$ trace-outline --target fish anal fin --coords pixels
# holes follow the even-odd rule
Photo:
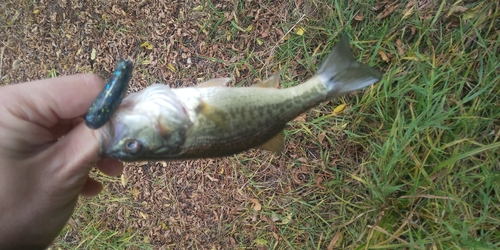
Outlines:
[[[201,83],[196,86],[197,88],[212,87],[225,87],[231,80],[231,78],[215,78]]]
[[[257,147],[257,148],[269,151],[276,152],[280,152],[283,150],[284,146],[284,132],[282,131],[276,135],[274,136],[269,140],[263,144]]]
[[[230,125],[228,123],[228,118],[226,113],[218,108],[203,101],[200,101],[200,103],[196,110],[197,113],[201,114],[213,122],[219,127],[222,128],[226,128]]]
[[[252,85],[252,87],[256,87],[271,88],[278,88],[279,86],[281,71],[279,71],[267,79],[259,83]]]

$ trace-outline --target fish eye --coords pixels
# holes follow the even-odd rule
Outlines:
[[[138,141],[133,139],[129,139],[124,143],[126,151],[129,153],[134,154],[140,151],[142,147],[142,144]]]

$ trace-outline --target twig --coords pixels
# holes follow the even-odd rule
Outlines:
[[[2,70],[3,62],[3,58],[5,47],[2,47],[0,57],[0,79],[2,79]]]

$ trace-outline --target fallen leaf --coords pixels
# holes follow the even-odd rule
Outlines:
[[[392,5],[386,6],[386,7],[383,12],[378,15],[377,14],[377,19],[382,19],[388,16],[394,12],[397,7],[398,7],[399,3],[393,3]]]
[[[306,113],[302,113],[302,114],[295,118],[294,121],[301,122],[306,122]]]
[[[403,11],[403,16],[402,18],[403,20],[407,18],[414,13],[414,7],[417,3],[417,1],[415,0],[410,0],[406,5]]]
[[[289,212],[291,213],[287,213],[287,215],[283,218],[282,219],[282,224],[286,224],[290,223],[293,215],[293,213]]]
[[[337,231],[337,232],[332,239],[327,248],[328,250],[332,250],[338,248],[342,239],[343,235],[341,231]]]
[[[91,60],[95,60],[96,58],[96,50],[94,47],[91,52]]]
[[[41,11],[39,9],[35,9],[33,12],[35,14],[37,14]]]
[[[135,188],[132,190],[132,194],[135,199],[137,199],[139,195],[139,190]]]
[[[383,60],[388,63],[390,62],[388,55],[383,51],[382,50],[378,50],[380,51],[378,52],[382,59]]]
[[[276,240],[281,240],[281,239],[278,235],[277,233],[273,232],[272,231],[273,236],[275,239]]]
[[[259,211],[263,208],[262,207],[260,203],[257,199],[253,198],[248,199],[253,203],[254,203],[254,208],[253,206],[254,211]]]
[[[296,34],[300,36],[304,35],[305,31],[306,31],[305,28],[299,27],[296,32]]]
[[[203,6],[201,5],[199,5],[195,7],[194,6],[193,11],[199,11],[203,10]]]
[[[269,36],[270,32],[269,33],[269,29],[265,29],[261,35],[262,38],[264,38],[268,36]]]
[[[396,43],[397,49],[399,55],[404,55],[405,53],[404,49],[403,49],[401,40],[400,39],[396,39]]]
[[[448,18],[452,15],[457,14],[461,14],[467,11],[468,9],[467,7],[461,6],[452,6],[446,16],[446,18]]]
[[[464,12],[468,10],[468,8],[463,6],[455,6],[455,8],[453,8],[453,12],[463,13]]]
[[[176,69],[174,65],[170,63],[168,63],[167,66],[172,72],[176,72]]]
[[[219,180],[215,178],[210,176],[211,175],[206,174],[206,176],[211,180],[209,181],[215,182],[219,181]]]
[[[363,19],[366,18],[362,15],[356,15],[355,17],[354,15],[354,20],[359,21],[365,20]]]
[[[272,221],[274,222],[279,221],[279,217],[274,213],[272,213],[271,218]]]
[[[324,131],[322,132],[318,135],[318,140],[320,144],[323,144],[324,138],[326,137],[326,133]]]
[[[252,30],[253,29],[253,25],[251,24],[245,29],[241,27],[236,23],[238,22],[232,21],[231,20],[231,24],[237,29],[243,32],[248,32]]]
[[[263,43],[263,41],[261,39],[257,38],[256,37],[256,41],[258,45],[262,45]]]
[[[240,77],[240,73],[237,66],[236,68],[235,66],[235,73],[237,77]]]
[[[340,105],[335,108],[334,108],[333,112],[336,114],[337,114],[341,113],[344,109],[346,105],[347,104],[340,104]]]
[[[121,179],[121,183],[123,187],[126,187],[128,181],[126,176],[124,175],[126,174],[122,174],[120,178]]]
[[[316,184],[319,188],[323,189],[327,189],[325,187],[321,185],[321,184],[323,180],[324,179],[320,176],[317,176],[316,179]]]
[[[257,238],[254,242],[258,245],[262,245],[263,246],[267,244],[269,242],[266,240],[261,238]]]
[[[304,185],[304,183],[302,182],[298,176],[298,173],[292,173],[292,178],[295,182],[296,184],[300,185]]]
[[[153,48],[153,47],[150,43],[146,41],[146,42],[143,43],[139,46],[142,47],[143,47],[147,49],[148,50],[152,50]]]

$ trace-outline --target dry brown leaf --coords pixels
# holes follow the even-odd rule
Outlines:
[[[339,230],[334,236],[329,244],[327,248],[328,250],[332,250],[339,247],[339,244],[341,240],[343,235],[341,231]]]
[[[321,132],[318,136],[318,142],[321,144],[323,144],[323,142],[326,136],[326,132],[322,131],[324,132]]]
[[[206,174],[206,176],[211,180],[209,181],[215,182],[220,181],[218,179],[210,176],[211,175]]]
[[[254,211],[259,211],[263,208],[262,207],[260,203],[257,199],[253,198],[248,199],[254,204],[254,208],[253,206]]]
[[[276,234],[278,233],[272,232],[273,236],[275,239],[275,240],[279,240],[278,241],[282,239]]]
[[[261,35],[262,38],[265,38],[270,35],[269,29],[267,28],[268,29],[264,29],[263,33]]]
[[[393,3],[392,5],[386,6],[385,7],[384,11],[378,15],[377,16],[378,19],[382,19],[388,16],[394,12],[395,10],[399,5],[399,3]]]
[[[323,180],[324,179],[320,176],[317,176],[316,179],[316,184],[319,188],[323,189],[327,189],[325,187],[321,185],[321,184]]]
[[[414,8],[413,7],[417,4],[417,0],[410,0],[406,5],[404,8],[403,13],[403,19],[405,19],[409,16],[414,12]]]
[[[292,172],[292,178],[296,184],[300,185],[304,185],[304,181],[303,183],[298,176],[298,173],[294,172],[293,174]]]
[[[294,121],[301,122],[306,122],[306,113],[304,113],[300,115],[294,119]]]
[[[383,60],[388,63],[390,62],[388,55],[383,51],[381,50],[379,50],[378,54],[381,56],[382,60]]]
[[[396,39],[396,43],[397,49],[399,55],[404,55],[405,53],[405,52],[402,46],[402,41],[400,39]]]
[[[446,18],[448,18],[452,15],[456,14],[460,14],[464,13],[469,10],[467,7],[461,6],[452,6],[446,16]]]
[[[364,20],[365,16],[363,15],[356,15],[355,17],[354,15],[354,20],[359,21],[360,21]]]

